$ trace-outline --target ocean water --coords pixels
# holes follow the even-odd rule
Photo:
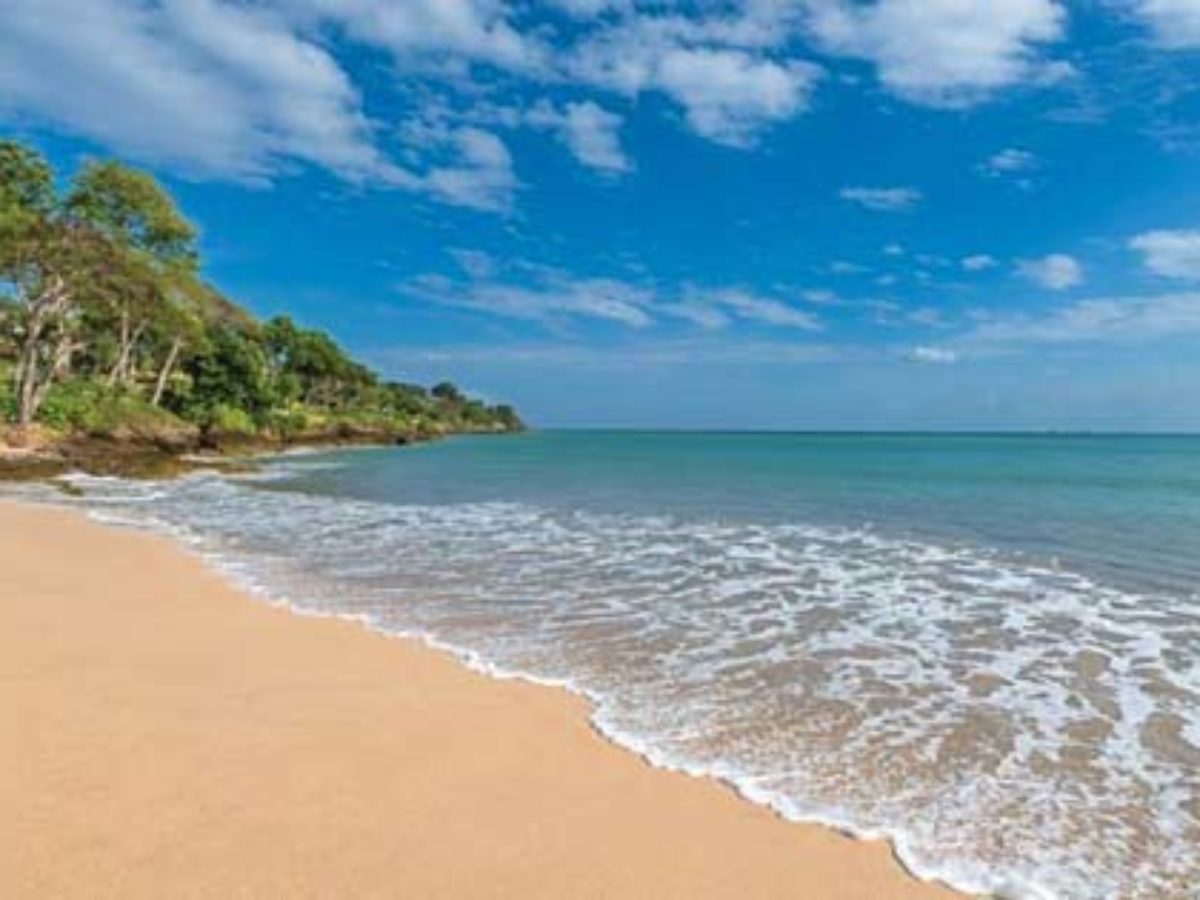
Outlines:
[[[913,872],[971,890],[1017,897],[1110,898],[1200,898],[1200,438],[1176,437],[550,433],[455,440],[425,446],[283,457],[248,479],[200,476],[162,484],[76,478],[81,504],[105,519],[152,525],[180,536],[244,583],[303,611],[354,616],[382,630],[424,636],[490,671],[564,684],[593,698],[597,728],[657,764],[722,777],[749,798],[794,819],[827,822],[863,835],[887,836]]]

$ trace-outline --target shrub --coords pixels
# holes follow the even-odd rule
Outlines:
[[[253,436],[258,430],[254,421],[250,414],[240,408],[226,404],[218,404],[210,411],[206,425],[207,430],[218,434],[234,436]]]
[[[93,432],[99,430],[103,419],[107,418],[99,409],[105,400],[101,386],[91,381],[79,379],[60,383],[53,386],[39,412],[38,418],[45,424],[57,430]]]
[[[122,391],[114,391],[92,381],[77,379],[55,385],[47,396],[38,418],[45,424],[57,430],[84,433],[96,436],[118,437],[134,435],[149,438],[177,438],[189,428],[171,413],[153,406],[138,396]]]
[[[289,440],[306,432],[311,426],[310,416],[302,409],[298,408],[275,410],[270,414],[268,424],[270,429],[283,440]]]

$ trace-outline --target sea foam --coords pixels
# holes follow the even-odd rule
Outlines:
[[[348,616],[385,632],[420,636],[492,674],[564,686],[590,697],[598,730],[657,765],[725,780],[747,797],[793,819],[823,822],[859,835],[889,838],[913,872],[973,891],[1020,897],[1194,897],[1200,864],[1200,607],[1195,598],[1143,595],[1103,585],[1075,572],[1000,551],[898,538],[874,530],[574,512],[513,503],[406,505],[329,498],[279,490],[281,484],[199,476],[165,484],[78,478],[82,505],[105,520],[160,528],[188,542],[244,585],[308,614]]]

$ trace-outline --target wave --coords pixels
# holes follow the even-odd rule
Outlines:
[[[348,616],[384,632],[419,636],[495,676],[526,678],[575,690],[591,699],[596,729],[657,765],[721,779],[790,819],[822,822],[865,837],[887,837],[912,872],[974,892],[1023,897],[1188,897],[1200,873],[1200,604],[1195,597],[1137,594],[1010,553],[897,538],[874,530],[573,512],[507,502],[416,506],[315,496],[279,489],[287,482],[238,480],[204,475],[165,484],[77,478],[84,507],[107,521],[157,528],[179,537],[258,595],[284,599],[300,613]]]

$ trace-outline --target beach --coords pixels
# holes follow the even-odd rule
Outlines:
[[[413,640],[383,637],[350,622],[299,616],[244,594],[166,538],[98,525],[71,511],[0,502],[0,684],[1,791],[7,811],[0,825],[0,893],[7,897],[270,896],[761,898],[936,898],[953,892],[909,877],[883,842],[857,841],[821,827],[788,823],[716,782],[658,770],[595,734],[584,700],[554,688],[488,678]]]

